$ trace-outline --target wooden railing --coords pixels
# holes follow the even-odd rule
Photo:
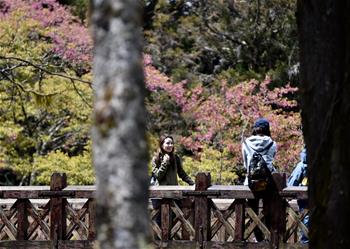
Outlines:
[[[301,222],[307,211],[301,214],[298,213],[295,199],[307,199],[307,187],[291,187],[285,188],[285,178],[277,173],[273,175],[276,185],[276,191],[272,191],[270,196],[264,201],[265,208],[256,213],[248,204],[248,200],[256,198],[248,187],[239,185],[233,186],[211,185],[209,174],[199,173],[196,178],[196,186],[159,186],[150,188],[150,198],[157,200],[155,208],[151,209],[151,224],[155,242],[159,248],[201,248],[205,249],[214,248],[307,248],[307,245],[298,244],[298,232],[300,227],[307,236],[308,228]],[[264,235],[264,241],[256,243],[253,231],[257,226]]]
[[[297,232],[301,229],[307,233],[307,228],[300,222],[306,213],[300,214],[296,211],[296,207],[290,206],[287,200],[308,198],[306,187],[283,188],[266,204],[273,211],[268,226],[263,221],[264,216],[262,212],[255,213],[247,204],[247,200],[255,198],[247,186],[211,186],[209,174],[199,173],[196,178],[196,186],[158,186],[150,188],[150,200],[156,199],[157,204],[155,209],[150,205],[151,226],[155,244],[159,248],[226,248],[289,248],[307,248],[297,243]],[[95,237],[95,186],[67,186],[65,174],[53,174],[50,186],[0,187],[0,248],[66,248],[93,248]],[[255,227],[260,227],[266,240],[255,244],[253,231]],[[277,181],[284,182],[276,176]]]
[[[71,186],[67,187],[66,175],[57,173],[52,175],[50,186],[4,186],[0,187],[0,198],[1,202],[0,211],[0,248],[52,249],[53,248],[93,248],[93,242],[95,238],[95,209],[94,186]]]

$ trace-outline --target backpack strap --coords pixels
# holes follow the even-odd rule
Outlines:
[[[272,142],[262,151],[267,151],[271,148],[274,143],[274,141],[270,141]]]

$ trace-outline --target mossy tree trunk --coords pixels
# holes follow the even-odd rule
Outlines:
[[[92,0],[92,24],[95,50],[94,51],[94,86],[95,94],[93,140],[93,153],[97,179],[97,230],[99,243],[101,248],[146,248],[148,236],[148,216],[147,203],[148,199],[147,154],[147,145],[145,137],[145,113],[144,98],[145,90],[142,63],[142,1],[136,0]]]
[[[314,0],[299,0],[297,13],[300,45],[301,94],[302,120],[305,139],[308,152],[310,175],[310,185],[309,190],[311,213],[311,239],[310,248],[324,249],[335,248],[350,248],[349,226],[350,222],[350,151],[349,143],[350,139],[350,22],[350,1]]]

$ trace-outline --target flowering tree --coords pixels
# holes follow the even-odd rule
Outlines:
[[[191,89],[187,87],[188,83],[185,81],[174,84],[169,78],[159,72],[152,66],[150,57],[146,55],[145,59],[147,88],[151,91],[151,100],[166,100],[176,107],[171,110],[167,110],[169,104],[164,101],[160,103],[151,102],[149,111],[158,111],[158,120],[167,119],[170,112],[178,109],[178,114],[172,116],[178,116],[184,121],[182,125],[186,128],[179,138],[182,146],[196,154],[205,148],[207,149],[226,150],[225,157],[226,162],[224,168],[229,171],[241,164],[241,142],[244,136],[250,136],[251,126],[258,117],[265,117],[271,122],[272,137],[276,140],[279,148],[275,163],[281,171],[290,171],[297,161],[299,153],[303,145],[302,134],[300,128],[300,118],[299,113],[294,111],[297,107],[296,101],[288,99],[288,96],[295,94],[298,89],[289,86],[272,88],[271,80],[267,77],[262,83],[255,80],[233,84],[222,80],[216,90],[205,88],[199,84]],[[176,132],[177,128],[168,129],[172,132]],[[191,171],[192,166],[187,170]],[[177,122],[172,123],[176,126]]]
[[[92,44],[87,28],[75,19],[68,10],[53,0],[38,0],[18,1],[2,0],[0,7],[0,66],[1,70],[0,79],[0,104],[1,114],[0,118],[2,125],[0,129],[0,158],[2,167],[13,167],[25,175],[34,172],[47,171],[55,157],[55,152],[62,151],[65,156],[59,158],[68,160],[73,156],[80,157],[69,168],[79,171],[83,169],[93,175],[89,154],[85,152],[88,148],[90,124],[91,88],[90,77]],[[93,177],[78,179],[80,183],[93,183]],[[41,183],[47,182],[49,178],[40,178],[36,179]],[[62,163],[62,167],[69,164]]]
[[[57,158],[66,162],[69,179],[74,179],[75,183],[85,184],[94,182],[93,172],[91,167],[90,132],[91,123],[90,118],[92,101],[91,76],[92,41],[87,28],[77,19],[71,15],[69,9],[63,7],[54,0],[21,0],[15,1],[3,0],[0,9],[0,29],[2,36],[0,50],[1,83],[0,90],[1,121],[4,125],[0,129],[0,165],[16,167],[21,173],[42,172],[37,179],[38,184],[48,182],[50,173],[57,165]],[[289,86],[275,88],[269,77],[262,81],[250,80],[242,82],[233,82],[226,76],[210,85],[190,79],[175,83],[155,67],[150,56],[146,54],[144,59],[146,82],[149,93],[146,97],[146,106],[148,110],[147,124],[150,141],[156,141],[155,137],[162,132],[168,132],[177,135],[180,145],[178,149],[185,158],[185,166],[189,171],[202,170],[214,171],[219,167],[215,163],[219,162],[220,169],[216,175],[226,183],[232,183],[237,176],[236,171],[241,164],[240,142],[243,136],[248,136],[254,119],[261,116],[267,117],[271,123],[272,136],[278,143],[277,166],[283,171],[289,171],[298,159],[298,155],[303,143],[300,128],[300,119],[296,102],[288,98],[295,95],[297,89]],[[83,169],[88,172],[90,177],[79,178],[75,173]],[[220,176],[222,169],[226,170],[225,177]],[[150,142],[155,146],[157,142]]]

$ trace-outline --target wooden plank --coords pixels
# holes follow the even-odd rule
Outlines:
[[[214,238],[213,237],[219,230],[221,228],[223,224],[221,223],[219,219],[218,219],[212,224],[211,229],[212,236],[210,237]],[[224,214],[224,219],[226,220],[233,214],[234,210],[234,202],[232,202],[229,207],[225,210],[223,216]],[[215,203],[214,200],[213,202]]]
[[[88,234],[88,238],[89,240],[93,240],[96,239],[96,200],[94,199],[89,199],[88,202],[88,214],[89,216],[88,221],[89,229]]]
[[[153,243],[156,249],[196,249],[200,248],[198,242],[194,241],[154,241]]]
[[[7,227],[5,223],[1,222],[1,218],[0,221],[0,240],[9,239],[8,236],[11,232]],[[5,216],[8,217],[9,221],[13,224],[17,223],[16,222],[16,210],[14,206],[12,206],[10,210],[3,211],[5,212]]]
[[[8,230],[7,234],[10,238],[11,239],[15,240],[17,234],[17,230],[14,225],[10,221],[7,217],[4,210],[0,207],[0,217],[2,221],[5,225]],[[6,232],[6,229],[5,230]]]
[[[71,217],[70,222],[71,220],[71,226],[67,229],[69,230],[66,236],[70,236],[68,234],[73,232],[73,230],[76,230],[78,233],[80,237],[80,239],[87,238],[88,236],[88,228],[85,223],[81,221],[82,217],[86,214],[87,210],[88,212],[87,208],[84,208],[80,210],[77,212],[67,203],[66,208],[66,215],[67,217]],[[84,235],[85,233],[85,237]]]
[[[222,242],[209,241],[205,242],[204,241],[204,245],[203,249],[248,249],[269,249],[271,248],[269,243],[267,242],[252,243],[250,242]]]
[[[194,186],[172,186],[162,185],[160,186],[150,186],[149,191],[149,198],[157,198],[182,199],[183,197],[183,191],[189,190],[188,191],[194,190]]]
[[[271,236],[271,240],[272,246],[276,248],[279,244],[285,240],[286,221],[287,219],[286,211],[287,203],[279,194],[279,190],[285,186],[286,182],[285,176],[284,174],[274,173],[272,175],[275,185],[271,190],[271,192],[268,196],[264,198],[264,213],[266,221],[266,224],[270,224]]]
[[[39,225],[44,236],[48,239],[49,239],[50,229],[48,225],[44,220],[47,215],[48,217],[49,211],[50,211],[48,205],[49,207],[50,203],[48,203],[41,214],[40,214],[31,202],[28,202],[27,204],[28,212],[31,216],[33,220],[33,221],[28,230],[29,231],[28,233],[29,239],[38,227]]]
[[[162,198],[173,199],[182,199],[183,197],[183,191],[179,190],[149,190],[149,198],[164,199]]]
[[[235,231],[234,240],[242,241],[244,238],[245,220],[244,222],[245,212],[245,200],[236,200],[235,203]]]
[[[151,213],[150,218],[151,222],[152,232],[155,233],[155,234],[160,241],[161,239],[161,235],[162,237],[161,233],[162,233],[161,229],[158,225],[156,221],[154,221],[154,218],[158,215],[160,211],[158,210],[152,210]]]
[[[297,231],[299,219],[298,219],[299,217],[298,216],[291,207],[288,207],[287,209],[288,219],[285,236],[285,239],[289,241],[287,242],[297,242]],[[298,218],[295,218],[296,216]],[[295,217],[294,216],[295,214]],[[292,236],[293,235],[295,236]]]
[[[48,190],[51,188],[48,186],[0,186],[0,192],[13,191],[21,190],[24,191],[37,191],[44,190]]]
[[[96,186],[94,185],[70,185],[66,187],[62,190],[66,190],[81,191],[96,191]]]
[[[28,200],[26,199],[18,199],[15,204],[15,206],[17,210],[17,232],[16,239],[19,240],[26,240],[28,235],[28,228],[29,226],[28,219],[27,204]]]
[[[20,198],[24,199],[29,198],[39,198],[39,192],[49,190],[49,186],[0,186],[0,197],[4,199],[20,199]]]
[[[278,248],[283,249],[308,249],[309,247],[309,245],[308,244],[304,244],[300,243],[291,244],[283,243],[285,244],[280,244],[280,247]]]
[[[208,190],[215,191],[219,191],[220,193],[220,198],[227,199],[227,198],[232,199],[253,199],[255,198],[248,186],[240,185],[227,185],[229,186],[223,185],[215,185],[210,187],[209,186]]]
[[[182,239],[181,236],[180,230],[182,225],[180,221],[178,219],[174,219],[176,220],[172,222],[173,224],[172,223],[172,228],[170,230],[170,236],[169,236],[171,240],[180,240]],[[175,222],[175,226],[174,224]]]
[[[25,190],[11,190],[9,191],[3,191],[1,192],[2,196],[2,198],[13,199],[38,199],[43,198],[39,195],[44,191],[48,191],[46,190],[37,190],[33,191]]]
[[[247,224],[249,224],[249,220],[246,224],[245,222],[245,227],[244,238],[245,240],[249,240],[248,239],[253,232],[255,227],[257,226],[255,222],[252,219],[252,221],[248,227],[247,228]],[[258,216],[259,221],[260,220],[264,217],[262,213],[261,212]]]
[[[0,241],[0,249],[52,249],[53,247],[52,242],[50,241],[30,241],[32,240],[22,241],[19,240],[15,241]]]
[[[52,241],[22,241],[19,240],[15,241],[0,241],[0,249],[50,249],[54,248],[54,242]],[[93,249],[94,247],[94,242],[92,241],[83,240],[81,241],[77,240],[73,241],[59,240],[57,244],[57,248],[60,249]]]
[[[307,186],[288,186],[278,193],[283,197],[285,198],[302,199],[308,199],[308,190]]]
[[[308,211],[306,210],[298,216],[293,210],[289,208],[288,211],[289,216],[294,220],[301,229],[306,236],[307,238],[308,236],[309,231],[308,228],[302,222],[303,218],[308,214]]]
[[[161,237],[163,241],[166,241],[170,239],[170,208],[169,201],[163,199],[161,205],[161,228],[162,232]]]
[[[194,217],[193,213],[194,209],[194,203],[193,198],[186,198],[181,200],[182,209],[185,219],[187,219],[190,224],[193,225],[194,223]],[[184,224],[182,227],[182,239],[185,240],[192,240],[194,239],[194,235],[192,236],[187,230]]]
[[[89,198],[87,199],[95,198],[96,191],[95,193],[95,191],[85,190],[76,190],[74,191],[75,195],[74,193],[74,198]]]
[[[94,246],[95,243],[93,241],[83,240],[59,240],[58,243],[58,249],[92,249],[96,248]]]
[[[265,225],[250,207],[247,207],[246,209],[247,213],[252,219],[255,224],[259,227],[264,234],[267,239],[270,240],[271,238],[271,234],[267,227]]]
[[[63,196],[71,198],[94,198],[95,196],[95,191],[85,190],[70,190],[54,191],[50,191],[50,189],[34,190],[22,190],[19,186],[17,190],[12,190],[0,191],[0,197],[4,199],[41,199],[46,197],[48,198],[54,196],[59,196],[63,197]]]
[[[50,201],[50,208],[51,212],[50,213],[50,240],[60,240],[65,238],[66,232],[66,208],[65,210],[66,201],[64,198],[58,197],[53,197]],[[63,189],[67,186],[67,179],[65,174],[54,173],[51,177],[50,190],[55,191],[59,191]]]
[[[178,206],[174,200],[172,203],[172,205],[175,207],[171,207],[171,208],[179,220],[181,220],[182,224],[187,231],[189,232],[190,236],[190,237],[194,237],[195,233],[195,231],[193,227],[190,222],[186,219],[184,213],[182,211]]]
[[[227,217],[224,217],[224,216],[218,209],[212,200],[210,200],[210,204],[212,207],[213,212],[214,214],[225,228],[227,232],[228,232],[230,236],[234,237],[235,236],[235,232],[233,226],[232,228],[231,224],[226,221]]]
[[[50,190],[50,186],[0,186],[0,197],[6,199],[40,199]],[[224,185],[215,185],[208,188],[209,191],[219,191],[220,195],[220,198],[245,199],[252,199],[254,197],[250,190],[247,186],[239,185],[226,186]],[[151,186],[149,192],[151,198],[181,198],[184,191],[193,191],[195,186]],[[61,190],[67,195],[73,195],[74,198],[94,198],[96,189],[96,186],[69,186]],[[280,195],[287,198],[303,199],[307,199],[307,187],[297,186],[290,186],[292,187],[287,187],[280,191]]]
[[[195,222],[194,227],[196,232],[195,236],[195,240],[199,242],[210,240],[211,236],[211,232],[210,227],[211,224],[210,219],[210,209],[208,199],[206,196],[202,197],[203,196],[194,196],[195,208],[195,216],[194,220]],[[204,191],[208,189],[211,184],[211,177],[210,173],[198,173],[196,177],[195,188],[196,191]]]

